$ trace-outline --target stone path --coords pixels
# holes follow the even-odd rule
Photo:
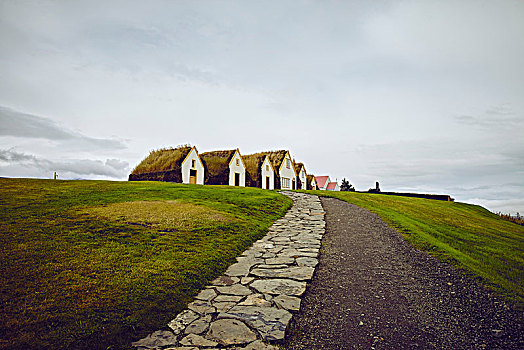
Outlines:
[[[232,349],[267,350],[278,348],[270,344],[284,339],[286,329],[294,313],[300,309],[301,297],[306,289],[307,281],[311,280],[318,262],[318,256],[322,237],[325,231],[324,212],[320,201],[317,196],[289,192],[284,194],[293,199],[294,204],[284,217],[278,220],[272,225],[264,238],[256,242],[237,259],[237,263],[231,265],[225,273],[200,292],[194,301],[162,330],[159,330],[132,344],[137,349],[184,349],[188,350],[225,348]]]

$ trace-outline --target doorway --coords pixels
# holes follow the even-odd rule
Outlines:
[[[190,173],[189,182],[191,184],[196,184],[197,180],[197,170],[194,169],[190,169]]]
[[[266,176],[266,185],[265,189],[270,189],[270,177],[268,176]]]
[[[240,186],[240,173],[235,173],[235,181],[234,185],[236,186]]]

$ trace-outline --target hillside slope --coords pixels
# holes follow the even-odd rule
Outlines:
[[[524,304],[524,227],[504,220],[480,206],[462,203],[432,200],[350,192],[313,191],[315,194],[337,198],[367,209],[375,213],[400,232],[407,241],[444,261],[451,263],[466,273],[480,278],[483,283],[522,308]]]
[[[23,179],[0,179],[0,348],[5,349],[121,349],[155,329],[164,326],[180,312],[200,289],[224,271],[238,255],[266,233],[269,226],[291,206],[291,200],[277,193],[258,189],[189,185],[155,182],[64,181]]]

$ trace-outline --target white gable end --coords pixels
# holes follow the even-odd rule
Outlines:
[[[229,186],[238,186],[245,187],[245,167],[238,151],[236,151],[229,165],[230,170],[229,179]]]
[[[301,189],[305,190],[307,186],[307,182],[306,173],[303,167],[302,167],[301,171],[299,175],[299,176],[301,183]]]
[[[293,187],[293,182],[296,181],[293,166],[289,153],[287,153],[285,158],[280,168],[279,177],[280,175],[281,184],[281,188],[284,189],[292,189]]]
[[[188,184],[192,183],[204,185],[204,168],[202,163],[195,148],[193,148],[187,156],[183,162],[181,166],[182,176],[182,183]]]
[[[275,188],[274,183],[274,172],[268,157],[264,157],[266,158],[262,164],[261,172],[262,176],[262,189],[268,189],[272,190]],[[269,183],[269,188],[268,186]]]

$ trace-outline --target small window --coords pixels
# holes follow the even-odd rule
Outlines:
[[[269,165],[266,165],[266,171],[269,172]]]
[[[237,157],[236,161],[236,165],[239,166],[239,160]]]
[[[286,159],[286,166],[289,170],[290,166],[290,160],[288,159]]]
[[[196,160],[192,160],[191,166],[194,168],[195,168]]]

